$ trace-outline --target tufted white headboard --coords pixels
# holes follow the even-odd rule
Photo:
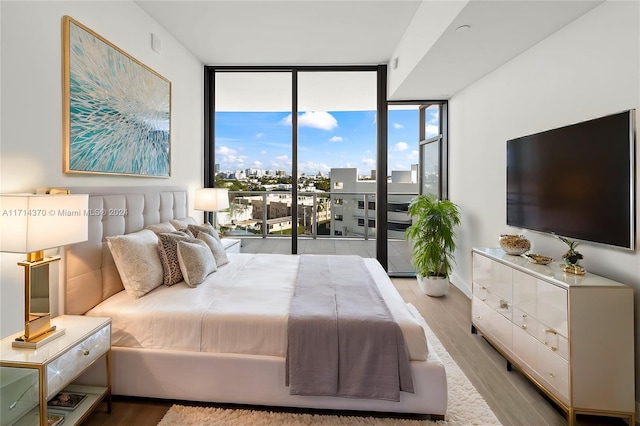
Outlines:
[[[174,187],[79,187],[70,189],[72,194],[89,194],[89,211],[87,212],[89,223],[88,241],[68,246],[65,250],[66,267],[65,269],[64,314],[83,314],[107,298],[124,289],[106,241],[107,236],[126,234],[139,231],[150,225],[173,219],[185,218],[188,214],[187,189]]]

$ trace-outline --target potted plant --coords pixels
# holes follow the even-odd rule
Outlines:
[[[458,206],[449,200],[440,200],[433,195],[419,195],[410,202],[408,212],[414,222],[405,232],[405,237],[413,243],[412,254],[412,263],[416,271],[418,282],[422,291],[429,296],[443,296],[447,292],[449,285],[449,276],[454,262],[453,255],[456,246],[454,228],[460,224],[460,215]]]

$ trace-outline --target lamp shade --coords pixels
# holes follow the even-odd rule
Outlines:
[[[29,253],[88,240],[88,195],[84,194],[62,195],[2,194],[0,198],[0,252]]]
[[[228,189],[224,188],[202,188],[200,189],[196,189],[195,194],[194,209],[198,210],[214,212],[220,211],[229,208],[229,204]]]

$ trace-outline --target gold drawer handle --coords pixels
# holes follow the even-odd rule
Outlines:
[[[523,329],[527,329],[527,325],[526,324],[522,324],[521,327]]]
[[[553,373],[549,373],[549,377],[551,378],[555,378],[554,374]]]
[[[547,334],[551,334],[556,335],[558,334],[555,330],[551,329],[546,329],[545,332]]]
[[[550,344],[546,341],[545,340],[544,344],[549,347],[552,351],[557,351],[557,347],[552,345],[548,345]]]
[[[83,355],[86,356],[90,355],[90,350],[88,349],[84,349],[83,351]]]

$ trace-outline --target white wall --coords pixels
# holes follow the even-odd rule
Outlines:
[[[517,137],[633,108],[637,109],[637,116],[640,120],[640,2],[608,1],[455,96],[450,102],[450,196],[461,208],[463,223],[459,233],[454,282],[468,294],[471,284],[471,249],[475,247],[498,246],[498,235],[506,233],[524,233],[532,242],[532,252],[543,253],[559,259],[567,247],[557,239],[547,235],[506,227],[506,140]],[[579,251],[586,257],[582,263],[587,271],[625,283],[635,288],[636,307],[640,306],[640,249],[632,253],[582,243]],[[640,371],[640,315],[636,312],[636,371]],[[636,401],[640,395],[640,387],[636,378]],[[636,202],[636,210],[640,213],[640,203]],[[640,154],[635,162],[640,166]]]
[[[202,186],[203,128],[203,65],[132,1],[0,1],[1,34],[1,75],[0,193],[32,192],[38,187],[121,186],[188,186],[191,191]],[[87,175],[65,175],[62,171],[62,19],[63,15],[69,15],[157,72],[172,82],[171,151],[171,177],[167,179]],[[16,264],[24,255],[1,254],[0,259],[0,336],[3,337],[23,329],[23,295],[22,270]],[[162,40],[162,53],[153,52],[150,42],[152,32]]]

